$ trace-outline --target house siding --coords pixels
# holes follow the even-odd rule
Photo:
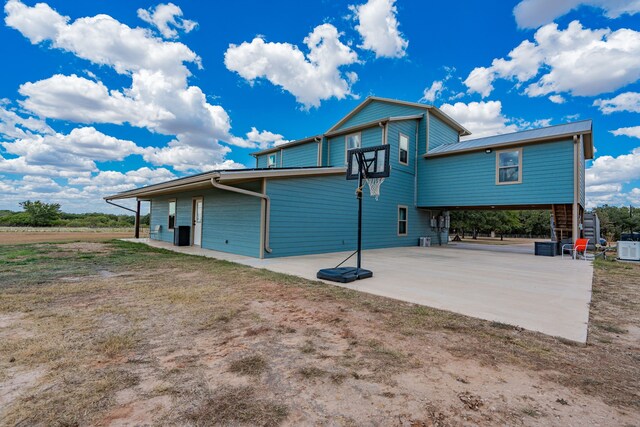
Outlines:
[[[374,121],[379,119],[397,116],[404,116],[421,114],[425,114],[425,109],[421,108],[402,105],[397,105],[382,101],[373,101],[349,119],[338,128],[336,130],[347,128]]]
[[[573,203],[574,196],[573,191],[573,141],[556,142],[527,145],[522,148],[522,184],[496,185],[496,150],[488,155],[483,151],[424,159],[419,178],[418,205],[426,207],[432,206],[447,207],[552,204]]]
[[[259,168],[267,168],[268,166],[268,159],[269,155],[276,154],[276,163],[275,167],[281,167],[281,163],[282,159],[281,151],[279,150],[274,153],[270,153],[257,156],[256,159],[256,167]]]
[[[578,185],[579,197],[579,202],[583,208],[585,205],[585,160],[584,147],[582,143],[578,143],[579,151],[578,165],[579,169],[579,181]]]
[[[282,167],[295,167],[318,166],[318,143],[314,141],[306,143],[287,148],[283,148],[281,152],[282,160]]]
[[[357,200],[355,196],[356,181],[346,181],[344,175],[288,179],[268,179],[266,188],[271,200],[271,211],[270,244],[272,251],[267,257],[292,256],[296,255],[355,250],[357,234]],[[438,243],[437,232],[429,227],[430,212],[416,208],[414,202],[413,184],[414,180],[411,173],[393,173],[383,184],[379,200],[369,197],[366,187],[363,202],[363,249],[406,246],[417,246],[419,236],[430,236]],[[398,205],[407,206],[409,219],[407,236],[397,236]],[[448,240],[445,232],[441,237],[443,244]]]
[[[328,139],[329,149],[328,148],[329,162],[328,166],[341,167],[346,165],[346,153],[345,149],[346,139],[346,135],[341,135]],[[362,147],[371,147],[383,144],[382,129],[379,125],[375,127],[369,128],[355,133],[361,133],[361,141]]]
[[[200,191],[179,193],[151,199],[151,227],[162,225],[162,230],[155,239],[173,243],[173,231],[168,231],[168,206],[169,200],[173,199],[177,200],[176,211],[176,226],[186,225],[191,226],[192,216],[192,197],[203,197],[203,215],[202,248],[256,257],[260,256],[261,199],[254,197],[212,188]],[[255,182],[236,186],[260,193],[262,184]]]
[[[434,115],[430,113],[429,118],[429,128],[428,151],[445,144],[457,143],[459,140],[459,133]]]

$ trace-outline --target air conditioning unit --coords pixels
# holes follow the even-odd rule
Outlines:
[[[621,260],[640,261],[640,242],[634,241],[619,241],[617,246],[618,254],[618,258]]]

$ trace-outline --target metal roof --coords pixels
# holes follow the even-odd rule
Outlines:
[[[447,153],[453,153],[461,151],[471,151],[488,147],[492,147],[504,145],[511,145],[521,143],[530,143],[548,140],[552,140],[575,135],[584,134],[589,136],[587,143],[591,144],[592,120],[582,121],[511,133],[510,133],[481,138],[467,140],[456,143],[449,144],[445,144],[429,150],[427,156],[434,155],[439,155]]]

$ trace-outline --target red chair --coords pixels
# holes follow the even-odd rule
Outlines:
[[[562,258],[564,258],[565,250],[568,250],[572,255],[572,259],[576,259],[579,254],[581,254],[584,260],[587,260],[587,256],[586,252],[589,241],[589,239],[581,238],[582,239],[577,239],[575,243],[568,244],[562,245]]]

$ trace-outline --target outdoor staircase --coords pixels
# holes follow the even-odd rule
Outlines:
[[[552,231],[555,235],[556,241],[560,241],[572,237],[572,204],[562,204],[560,205],[552,205]]]
[[[600,237],[600,227],[599,220],[595,212],[584,212],[583,229],[583,237],[589,239],[589,249],[595,248],[595,245],[599,243]]]

